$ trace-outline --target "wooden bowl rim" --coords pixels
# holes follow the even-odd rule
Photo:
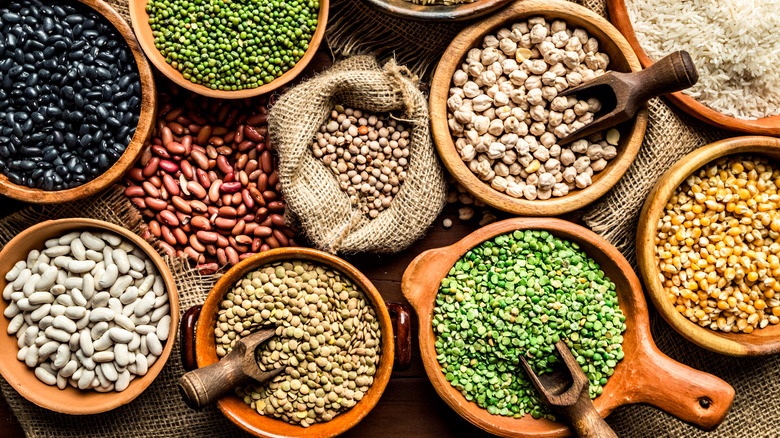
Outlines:
[[[413,306],[418,318],[420,351],[427,375],[432,382],[440,382],[433,385],[440,396],[453,410],[473,424],[493,434],[506,437],[523,437],[540,436],[549,437],[566,436],[568,429],[564,424],[543,419],[533,420],[542,423],[547,423],[551,426],[543,435],[516,429],[507,429],[495,424],[496,416],[479,407],[473,402],[466,401],[465,397],[446,380],[440,369],[431,364],[438,364],[433,342],[436,336],[431,328],[431,314],[422,313],[420,308],[436,299],[438,288],[422,291],[415,297],[410,295],[408,291],[414,288],[407,274],[416,268],[415,264],[419,259],[423,265],[426,253],[437,259],[458,260],[468,251],[485,241],[514,230],[533,230],[546,231],[566,240],[575,241],[569,236],[573,235],[582,241],[586,241],[605,256],[614,262],[614,266],[621,271],[630,287],[621,297],[621,308],[626,316],[626,328],[623,345],[630,336],[637,344],[637,351],[625,351],[625,357],[615,366],[615,372],[604,388],[604,393],[592,401],[601,415],[606,416],[617,407],[631,403],[631,396],[622,396],[629,389],[617,386],[614,379],[624,368],[630,373],[629,366],[635,361],[641,361],[646,350],[655,350],[649,327],[649,315],[639,279],[628,262],[618,250],[603,238],[587,228],[562,219],[536,217],[507,219],[481,228],[471,233],[452,245],[433,249],[422,254],[409,265],[402,280],[403,293]],[[630,300],[635,308],[633,314],[625,311],[625,300]],[[518,422],[532,418],[528,414],[520,419],[510,419]],[[457,257],[448,253],[457,251]],[[588,256],[595,259],[589,250]]]
[[[129,10],[132,26],[144,53],[161,73],[176,84],[197,94],[212,98],[227,99],[240,99],[252,97],[271,92],[281,87],[296,78],[305,68],[317,52],[324,36],[328,17],[330,0],[319,0],[319,6],[317,27],[302,58],[290,69],[280,76],[269,83],[255,88],[232,91],[216,90],[184,79],[182,73],[166,62],[162,54],[155,46],[151,28],[148,22],[148,15],[145,10],[148,0],[129,0]]]
[[[741,132],[749,134],[771,135],[776,136],[780,135],[780,114],[753,120],[740,119],[723,114],[710,108],[691,97],[681,92],[665,95],[674,105],[688,114],[704,122],[722,129]],[[647,68],[654,63],[641,46],[631,23],[624,0],[607,0],[607,4],[610,20],[628,41],[636,54],[643,68]]]
[[[605,169],[598,173],[598,179],[589,187],[571,192],[565,196],[543,200],[529,200],[512,197],[494,189],[474,175],[457,152],[446,119],[446,99],[436,99],[435,96],[447,96],[457,63],[445,69],[445,63],[440,62],[436,69],[430,93],[431,123],[434,142],[440,158],[454,178],[478,199],[493,207],[518,215],[545,216],[555,216],[581,208],[593,202],[611,189],[625,173],[633,162],[643,141],[648,121],[648,110],[645,104],[635,115],[625,140],[621,140],[622,155],[612,160]],[[592,29],[588,29],[591,34],[602,33],[620,52],[632,71],[641,71],[641,65],[620,32],[605,19],[586,8],[563,0],[526,0],[513,3],[495,14],[462,30],[450,44],[441,59],[463,59],[469,49],[486,34],[511,21],[537,15],[558,17],[568,22],[573,18],[587,22]],[[457,45],[464,44],[464,50],[458,50]],[[600,44],[604,44],[604,38],[598,37]]]
[[[398,18],[429,22],[460,21],[465,21],[475,19],[498,9],[513,0],[477,0],[470,3],[466,3],[447,5],[438,4],[422,5],[415,4],[408,0],[365,0],[369,5],[378,10]]]
[[[682,158],[663,174],[648,196],[641,213],[636,239],[638,263],[649,295],[656,308],[667,323],[685,338],[703,348],[721,354],[738,357],[774,354],[780,352],[780,334],[771,343],[755,344],[751,342],[752,334],[737,333],[730,336],[741,339],[737,341],[728,338],[722,333],[695,324],[680,314],[669,301],[658,277],[660,273],[655,255],[654,237],[657,231],[657,224],[667,201],[676,188],[691,174],[707,164],[724,156],[736,154],[750,154],[763,155],[774,151],[775,157],[780,156],[780,139],[760,136],[744,136],[726,139],[711,143],[690,153]],[[770,158],[779,162],[777,158]]]
[[[34,234],[41,233],[47,234],[47,228],[54,226],[64,226],[66,230],[81,230],[98,229],[118,234],[140,248],[152,261],[163,279],[169,295],[171,322],[169,334],[162,353],[144,376],[134,379],[125,391],[101,393],[94,391],[82,391],[69,386],[62,390],[45,384],[37,379],[31,369],[27,367],[25,377],[21,377],[7,366],[6,361],[18,361],[15,354],[3,354],[0,360],[0,373],[13,389],[29,401],[43,408],[64,414],[77,415],[87,415],[103,413],[129,403],[141,394],[156,378],[167,362],[177,338],[179,315],[179,305],[177,289],[173,276],[164,260],[150,244],[138,235],[122,227],[105,221],[83,218],[66,218],[41,222],[26,229],[17,235],[3,247],[0,253],[0,259],[10,257],[12,252],[18,247],[25,248],[25,254],[35,248],[26,248],[25,239]],[[84,393],[100,399],[100,403],[87,404],[83,402],[65,403],[55,402],[40,393],[41,389],[73,392],[75,398]],[[6,328],[9,322],[8,318],[2,317],[0,328]],[[13,345],[16,346],[16,336],[7,334],[5,329],[1,336],[13,338]],[[0,300],[0,311],[7,307],[7,300]],[[6,282],[3,274],[0,278],[0,285],[5,286]],[[58,231],[58,235],[65,234]]]
[[[285,247],[270,250],[251,256],[229,269],[218,281],[209,293],[200,313],[195,332],[195,345],[196,361],[199,368],[218,362],[216,351],[209,348],[209,338],[213,338],[213,327],[210,323],[214,321],[223,297],[244,274],[270,263],[283,261],[306,260],[329,266],[346,275],[364,292],[372,303],[379,319],[382,337],[381,342],[381,356],[373,384],[363,398],[352,408],[336,416],[331,422],[317,423],[305,428],[272,417],[259,415],[234,394],[231,391],[217,401],[218,408],[228,419],[248,433],[259,437],[278,438],[329,438],[342,434],[356,425],[375,407],[389,382],[394,363],[395,347],[393,328],[388,310],[380,293],[369,279],[355,267],[341,258],[319,250],[299,247]],[[264,431],[257,423],[259,421],[287,431],[273,433]],[[345,421],[344,425],[336,430],[333,426],[339,418]]]
[[[104,190],[122,177],[126,171],[130,169],[139,156],[144,144],[151,134],[156,117],[157,103],[157,92],[151,68],[146,58],[141,51],[137,41],[129,25],[117,11],[106,3],[100,0],[76,0],[80,3],[92,9],[111,23],[124,39],[132,53],[138,70],[141,87],[141,100],[139,120],[133,137],[122,154],[113,165],[96,178],[81,185],[66,190],[50,191],[18,185],[10,182],[5,174],[0,173],[0,195],[6,196],[29,203],[44,204],[63,203],[79,200],[91,196]],[[143,110],[151,107],[151,112]]]

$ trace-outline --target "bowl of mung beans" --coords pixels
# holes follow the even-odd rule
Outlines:
[[[261,385],[254,383],[237,388],[218,400],[217,405],[224,415],[247,432],[260,437],[333,437],[345,432],[363,419],[379,400],[389,380],[397,353],[400,368],[408,367],[410,346],[409,316],[405,306],[384,302],[376,288],[363,274],[342,259],[320,251],[304,248],[277,248],[251,256],[230,269],[215,285],[201,309],[197,305],[185,314],[182,325],[184,344],[182,356],[186,367],[203,367],[216,362],[227,354],[238,339],[262,327],[277,325],[277,334],[255,351],[260,370],[271,369],[281,363],[285,370],[268,383]],[[394,328],[388,309],[396,315]]]
[[[256,96],[270,92],[288,83],[300,74],[315,55],[323,39],[328,16],[329,0],[296,0],[284,2],[276,0],[263,0],[256,2],[215,2],[204,0],[189,1],[175,0],[130,0],[129,9],[132,25],[142,49],[159,71],[178,85],[204,96],[226,99],[238,99]]]
[[[674,361],[656,349],[649,330],[649,316],[639,280],[621,253],[599,236],[584,227],[555,218],[513,218],[486,226],[450,246],[426,251],[411,262],[402,279],[402,292],[418,314],[420,348],[425,370],[436,391],[451,408],[473,424],[493,434],[506,437],[563,437],[572,433],[540,404],[516,358],[522,353],[537,372],[544,372],[558,359],[550,353],[552,344],[563,338],[590,380],[589,392],[599,413],[604,417],[621,405],[646,402],[707,430],[717,427],[730,408],[735,390],[722,380]]]
[[[780,140],[772,137],[748,136],[721,140],[694,151],[681,159],[661,177],[645,202],[637,232],[637,258],[650,298],[666,321],[688,340],[711,351],[733,356],[765,355],[780,352],[780,217],[778,213],[780,194]]]
[[[7,36],[0,45],[0,74],[5,78],[0,83],[0,194],[29,203],[64,203],[95,195],[113,184],[134,164],[151,132],[156,111],[156,88],[151,68],[128,24],[114,8],[99,0],[67,0],[51,2],[17,0],[0,3],[0,34]]]
[[[640,71],[641,65],[623,36],[606,20],[586,8],[559,0],[531,0],[513,3],[486,19],[462,30],[452,41],[438,64],[431,87],[430,106],[432,133],[438,152],[448,170],[457,181],[478,199],[495,208],[523,216],[554,216],[581,208],[603,195],[622,177],[638,153],[647,125],[647,107],[641,108],[633,119],[616,127],[566,145],[557,144],[567,134],[592,122],[603,106],[599,100],[559,96],[562,92],[611,70],[623,72]]]

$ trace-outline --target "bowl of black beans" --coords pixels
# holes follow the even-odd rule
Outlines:
[[[156,112],[156,91],[151,69],[126,21],[111,7],[99,0],[12,0],[0,2],[0,194],[27,202],[42,203],[60,203],[88,197],[101,191],[115,182],[133,165],[152,130]]]

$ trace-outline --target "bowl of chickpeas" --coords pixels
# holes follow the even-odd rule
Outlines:
[[[599,99],[559,95],[566,90],[598,77],[608,71],[633,72],[641,70],[639,61],[622,35],[606,20],[586,8],[561,0],[528,0],[513,3],[486,19],[462,30],[451,43],[437,66],[430,93],[430,111],[433,138],[442,161],[455,179],[478,199],[495,208],[522,216],[555,216],[584,207],[605,194],[624,174],[635,158],[643,141],[648,119],[648,107],[642,106],[634,118],[615,127],[565,145],[558,144],[568,134],[591,123],[603,106]]]
[[[637,257],[647,291],[656,307],[667,322],[688,340],[711,351],[732,356],[768,355],[780,352],[780,138],[747,136],[721,140],[696,150],[681,159],[661,177],[645,202],[637,233]]]

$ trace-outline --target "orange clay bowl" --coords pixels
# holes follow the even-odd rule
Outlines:
[[[70,202],[88,197],[98,193],[110,186],[123,176],[125,172],[131,168],[139,156],[143,144],[149,137],[152,131],[157,109],[157,96],[155,84],[150,65],[141,51],[130,27],[124,19],[111,6],[100,0],[77,0],[81,3],[93,9],[108,20],[125,40],[131,51],[135,60],[140,78],[141,86],[141,105],[139,118],[133,138],[123,153],[113,165],[98,177],[80,186],[64,190],[54,191],[47,191],[11,183],[5,175],[0,173],[0,195],[31,203],[49,204]]]
[[[224,297],[244,275],[270,263],[282,261],[305,260],[328,266],[348,276],[366,295],[371,302],[380,322],[381,338],[381,359],[373,383],[363,398],[352,408],[338,415],[328,422],[314,424],[306,428],[268,416],[260,415],[231,391],[218,400],[217,406],[227,418],[250,434],[261,437],[274,438],[327,438],[339,435],[350,429],[363,419],[375,407],[387,385],[392,371],[395,352],[391,319],[384,301],[372,282],[353,266],[341,259],[324,252],[312,249],[291,247],[274,249],[253,255],[236,265],[221,277],[209,294],[200,312],[195,332],[195,356],[198,368],[218,362],[216,350],[214,330],[221,303]]]
[[[270,92],[290,82],[302,72],[314,56],[319,48],[323,39],[328,18],[329,0],[320,0],[320,7],[318,15],[318,23],[307,50],[295,66],[279,77],[268,83],[255,88],[232,91],[215,90],[200,84],[196,84],[184,78],[181,72],[166,62],[165,58],[155,45],[155,39],[148,21],[149,17],[146,8],[148,0],[129,0],[129,11],[132,25],[141,47],[157,69],[176,84],[184,88],[204,96],[222,99],[242,99],[256,96]]]
[[[734,154],[763,155],[780,163],[780,139],[760,136],[746,136],[722,140],[698,149],[682,158],[660,178],[648,196],[641,213],[636,242],[638,263],[649,295],[655,306],[666,321],[679,333],[692,342],[711,351],[732,356],[753,356],[774,354],[780,352],[780,325],[769,325],[762,329],[756,329],[751,334],[737,333],[726,333],[702,327],[686,318],[675,309],[662,285],[660,267],[655,251],[655,240],[657,233],[659,219],[664,215],[665,205],[672,194],[687,177],[708,163],[721,157]]]
[[[137,235],[121,227],[107,222],[82,218],[72,218],[46,221],[33,226],[18,234],[0,252],[0,289],[6,286],[5,274],[20,260],[24,260],[29,252],[34,249],[43,249],[45,240],[75,231],[109,231],[119,235],[141,248],[154,264],[163,278],[169,296],[171,323],[168,339],[165,343],[162,354],[148,370],[147,374],[132,381],[126,390],[119,392],[100,393],[92,390],[84,391],[68,386],[63,390],[45,384],[36,378],[32,369],[15,357],[19,349],[16,336],[6,334],[10,320],[5,317],[0,317],[0,373],[17,392],[36,405],[60,413],[75,415],[86,415],[102,413],[129,403],[144,391],[153,381],[165,365],[175,342],[179,319],[179,308],[177,291],[173,277],[164,261],[151,245]],[[8,305],[7,301],[0,299],[0,311],[4,311]]]
[[[564,424],[543,419],[534,419],[529,415],[519,418],[492,415],[472,402],[467,401],[459,391],[450,385],[442,372],[434,345],[436,336],[432,328],[432,316],[440,282],[459,258],[473,247],[496,236],[517,230],[545,230],[560,238],[577,243],[601,268],[615,284],[620,307],[626,317],[626,329],[622,346],[625,356],[618,364],[600,396],[593,400],[596,409],[604,417],[620,406],[638,403],[651,404],[679,418],[707,430],[713,429],[723,420],[733,401],[734,389],[723,380],[674,361],[658,350],[650,334],[648,311],[640,283],[628,262],[616,248],[588,229],[563,220],[552,218],[514,218],[495,223],[479,229],[453,245],[426,251],[411,262],[402,278],[402,291],[417,312],[419,323],[419,341],[423,363],[428,376],[437,392],[448,405],[468,421],[492,434],[504,437],[563,437],[571,434],[571,430]],[[516,373],[523,373],[522,367]]]
[[[751,134],[780,136],[780,114],[755,120],[745,120],[725,115],[708,107],[682,92],[675,92],[665,96],[674,104],[688,114],[704,122],[723,129]],[[624,0],[607,0],[607,4],[610,20],[625,37],[635,52],[644,68],[648,67],[654,63],[640,45],[629,17]]]
[[[459,68],[471,48],[480,47],[484,36],[495,33],[501,28],[535,16],[564,20],[571,26],[581,27],[598,40],[600,49],[610,56],[610,69],[624,72],[639,71],[641,67],[631,48],[617,30],[604,19],[587,9],[567,1],[559,0],[526,0],[515,2],[484,20],[468,27],[459,33],[449,46],[441,59],[435,72],[430,95],[430,109],[433,137],[439,154],[444,164],[455,179],[476,197],[492,207],[518,215],[527,216],[555,216],[584,207],[606,193],[623,175],[636,157],[643,140],[648,119],[647,106],[642,106],[634,118],[618,127],[621,133],[617,154],[602,171],[594,174],[592,185],[585,189],[571,191],[566,196],[541,200],[530,200],[515,198],[494,189],[478,178],[461,158],[455,147],[448,125],[448,111],[446,103],[453,73]]]

